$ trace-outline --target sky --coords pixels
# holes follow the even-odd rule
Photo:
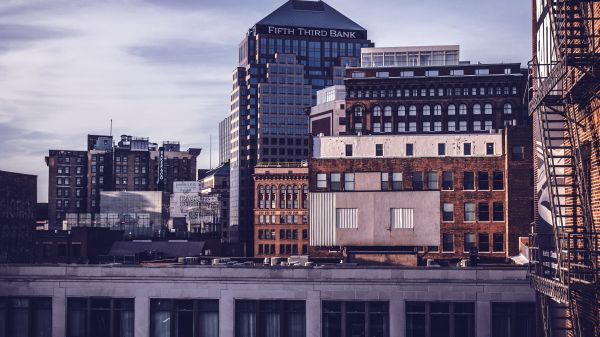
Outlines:
[[[232,72],[237,63],[238,45],[249,28],[286,1],[282,0],[102,0],[0,0],[0,170],[38,175],[38,202],[47,201],[48,169],[44,160],[49,149],[86,150],[86,134],[108,134],[113,119],[113,135],[125,134],[149,138],[158,144],[164,140],[179,140],[183,148],[200,147],[204,149],[198,160],[198,168],[208,168],[210,164],[210,140],[212,136],[212,167],[216,166],[218,159],[218,122],[228,115]],[[402,46],[456,44],[461,45],[461,60],[486,63],[497,62],[521,62],[524,67],[531,56],[531,6],[528,0],[489,1],[483,0],[328,0],[327,3],[368,30],[369,38],[378,46]]]

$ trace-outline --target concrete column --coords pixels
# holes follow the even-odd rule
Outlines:
[[[476,337],[489,337],[491,334],[491,302],[487,301],[477,301],[475,310],[476,326]]]
[[[321,323],[321,295],[320,291],[308,291],[307,295],[306,306],[306,337],[320,337],[322,328]]]
[[[406,324],[405,303],[404,299],[398,298],[392,298],[389,303],[390,307],[389,308],[390,332],[390,336],[405,337],[406,333]]]
[[[146,337],[150,335],[150,323],[149,319],[150,315],[150,301],[149,297],[140,296],[136,296],[134,302],[134,322],[135,326],[134,337]]]
[[[63,288],[55,288],[53,292],[52,303],[52,335],[55,337],[61,337],[66,336],[66,290]]]
[[[235,312],[234,301],[233,296],[230,291],[223,290],[225,291],[221,291],[221,295],[219,301],[219,337],[234,337]]]

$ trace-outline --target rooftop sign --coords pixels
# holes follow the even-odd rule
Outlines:
[[[328,38],[351,39],[366,39],[366,31],[331,29],[296,27],[290,27],[266,25],[256,25],[256,33],[261,34],[280,35],[284,35],[300,37],[313,37]]]

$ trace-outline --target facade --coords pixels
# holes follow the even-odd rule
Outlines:
[[[205,195],[215,197],[219,204],[218,211],[218,226],[214,230],[220,233],[220,237],[224,242],[228,242],[232,241],[230,232],[229,221],[229,209],[230,187],[230,170],[229,163],[227,162],[222,164],[218,167],[207,172],[201,180],[201,195]]]
[[[255,201],[254,208],[254,257],[286,257],[308,254],[308,165],[304,163],[283,163],[275,165],[262,165],[255,167],[254,180]]]
[[[372,337],[447,336],[451,337],[520,336],[535,336],[534,291],[529,287],[525,268],[458,268],[437,269],[325,266],[314,268],[215,266],[179,266],[159,268],[115,266],[14,266],[4,267],[0,273],[0,303],[4,309],[0,317],[9,331],[32,331],[32,335],[75,336],[117,336],[156,337],[179,336],[178,331],[196,331],[200,337],[269,336],[367,336]],[[17,312],[27,312],[23,320],[9,319]]]
[[[345,87],[341,85],[324,88],[317,92],[317,100],[316,105],[311,108],[310,113],[310,126],[309,133],[312,135],[335,136],[345,133],[346,127],[345,123],[346,115],[345,100],[346,96]]]
[[[30,262],[33,255],[32,248],[33,238],[33,234],[36,224],[37,190],[37,176],[4,171],[0,171],[0,263],[25,263]]]
[[[231,154],[231,118],[232,117],[228,116],[219,123],[219,165],[229,162]]]
[[[315,103],[317,90],[336,84],[342,84],[345,66],[350,65],[358,66],[361,48],[371,46],[366,30],[323,2],[290,0],[251,27],[239,47],[239,63],[232,75],[233,89],[231,96],[231,156],[230,160],[231,182],[230,226],[239,232],[239,240],[248,243],[248,253],[252,252],[253,226],[252,220],[253,190],[252,172],[255,165],[262,162],[295,162],[305,160],[308,156],[308,118],[304,111]]]
[[[449,46],[431,46],[409,47],[383,47],[363,48],[361,51],[361,67],[371,68],[388,67],[426,66],[436,66],[459,65],[460,46],[456,45]]]
[[[597,163],[600,158],[598,92],[597,82],[600,51],[598,44],[600,18],[600,4],[594,1],[557,1],[549,3],[539,0],[533,0],[532,50],[533,54],[530,71],[532,87],[529,111],[534,120],[535,168],[536,221],[531,239],[531,279],[538,298],[538,309],[543,318],[542,328],[546,336],[554,336],[559,329],[569,336],[595,336],[600,334],[600,296],[598,285],[600,274],[599,264],[600,248],[599,234],[600,228],[600,169]]]
[[[416,264],[427,259],[454,260],[468,257],[472,249],[476,248],[481,259],[500,260],[519,254],[519,237],[527,237],[532,219],[532,193],[521,193],[522,186],[530,186],[531,151],[526,151],[524,156],[515,156],[510,150],[510,141],[527,141],[528,128],[511,127],[503,131],[488,134],[390,135],[313,137],[313,155],[309,165],[311,198],[310,211],[310,245],[318,250],[335,251],[335,247],[342,247],[347,257],[372,261]]]

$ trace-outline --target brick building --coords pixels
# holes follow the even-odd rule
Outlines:
[[[87,208],[88,163],[86,151],[49,150],[49,154],[46,158],[46,163],[49,169],[48,210],[49,213],[48,218],[50,228],[55,228],[60,226],[65,218],[66,213],[73,213],[86,212]]]
[[[306,255],[308,251],[308,178],[309,172],[308,165],[304,163],[283,163],[270,165],[260,165],[256,167],[253,177],[254,181],[254,221],[255,225],[254,234],[254,257],[271,257],[275,256],[282,257],[294,255]]]

